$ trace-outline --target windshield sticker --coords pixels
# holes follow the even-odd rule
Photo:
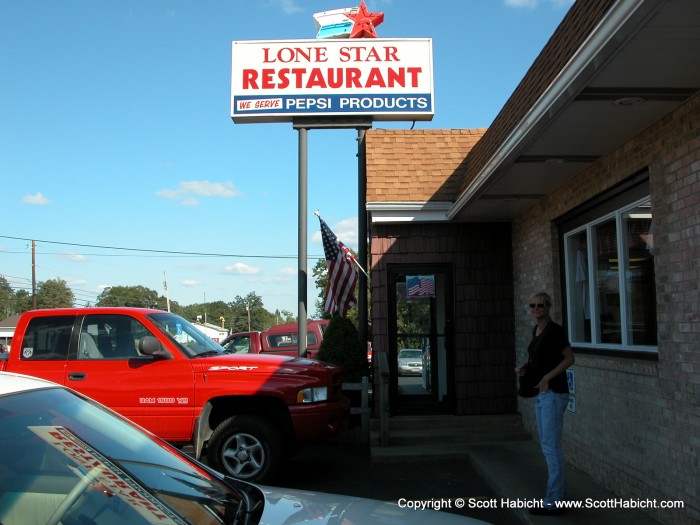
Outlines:
[[[30,358],[33,356],[34,351],[33,347],[27,347],[22,350],[22,354],[23,358],[29,359]]]
[[[185,521],[162,502],[153,496],[114,463],[79,438],[69,430],[60,426],[28,426],[29,429],[46,442],[78,465],[78,468],[70,468],[76,474],[100,490],[120,498],[148,521],[153,524],[174,525],[186,525]]]

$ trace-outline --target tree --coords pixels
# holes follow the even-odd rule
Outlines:
[[[3,319],[15,313],[15,297],[12,288],[6,278],[0,275],[0,319]]]
[[[74,306],[74,297],[73,293],[67,285],[66,281],[57,278],[38,283],[36,298],[36,303],[38,308],[55,308],[70,307]]]
[[[233,331],[248,331],[249,329],[253,331],[262,331],[277,323],[275,321],[275,316],[269,312],[264,308],[262,298],[253,292],[244,297],[238,296],[233,301],[228,304],[231,310],[231,321],[230,326]]]
[[[14,301],[15,308],[14,309],[17,314],[32,310],[33,304],[32,297],[27,290],[20,289],[15,292]]]
[[[290,311],[286,310],[276,310],[274,314],[275,316],[275,324],[281,324],[293,322],[297,321],[296,315]]]
[[[323,307],[325,296],[325,291],[328,279],[327,274],[327,267],[325,259],[319,259],[314,266],[312,270],[312,274],[316,283],[316,287],[319,291],[315,303],[316,311],[316,315],[321,318],[327,318],[331,317],[327,313],[323,311]]]
[[[140,286],[116,286],[105,288],[102,293],[98,296],[96,306],[108,307],[113,306],[132,307],[151,308],[155,306],[160,308],[158,293],[155,291],[139,285]]]

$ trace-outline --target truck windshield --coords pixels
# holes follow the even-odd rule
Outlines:
[[[146,316],[157,325],[162,332],[176,343],[187,356],[194,357],[208,355],[223,354],[224,350],[220,345],[204,334],[191,323],[177,315],[169,313],[156,313]]]

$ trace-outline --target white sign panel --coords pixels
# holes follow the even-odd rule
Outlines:
[[[290,122],[299,117],[364,117],[374,120],[431,120],[434,114],[432,61],[432,39],[388,39],[368,38],[364,39],[268,41],[233,41],[232,46],[231,114],[234,123],[259,122]]]
[[[566,370],[567,380],[569,392],[569,402],[567,406],[567,411],[574,413],[576,412],[576,399],[575,378],[575,374],[574,370],[570,368]]]

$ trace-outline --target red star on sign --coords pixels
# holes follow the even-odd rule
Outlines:
[[[349,38],[377,38],[375,27],[381,24],[384,19],[384,13],[381,12],[373,13],[368,12],[364,0],[362,0],[358,11],[355,15],[351,14],[345,15],[354,20],[354,23]]]

